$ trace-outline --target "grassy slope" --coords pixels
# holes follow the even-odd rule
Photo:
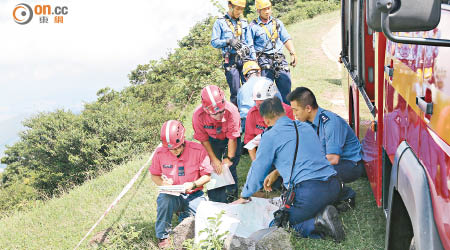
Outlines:
[[[148,156],[140,157],[114,169],[113,171],[74,189],[60,198],[54,199],[27,212],[21,212],[0,221],[0,249],[73,249],[79,241],[120,192],[137,171],[148,160]],[[136,227],[135,232],[143,228],[143,237],[154,237],[154,223],[156,211],[155,201],[156,197],[155,186],[148,177],[147,170],[145,174],[141,175],[133,187],[129,192],[98,226],[96,232],[103,230],[115,224],[122,224]]]
[[[40,204],[30,211],[17,213],[12,216],[0,220],[0,249],[72,249],[89,229],[141,166],[147,161],[147,154],[116,168],[111,172],[74,189],[60,198],[51,200],[45,204]],[[340,86],[334,84],[340,77],[335,63],[328,60],[320,49],[321,38],[328,30],[334,24],[340,19],[338,12],[327,14],[289,26],[288,29],[293,37],[300,60],[300,65],[293,70],[294,88],[301,85],[311,88],[317,94],[320,105],[326,108],[331,108],[331,103],[323,97],[326,93],[338,91],[342,91]],[[292,239],[296,249],[380,249],[384,247],[384,218],[381,209],[377,209],[367,181],[363,179],[351,184],[358,194],[357,201],[357,209],[347,212],[342,215],[347,235],[347,239],[344,243],[338,244],[325,240]],[[156,190],[146,171],[138,180],[135,185],[107,217],[98,226],[94,233],[104,230],[109,227],[117,227],[122,224],[122,236],[137,232],[138,237],[132,240],[120,240],[118,245],[127,248],[152,248],[154,237],[154,223],[156,215]],[[240,183],[242,185],[250,164],[249,156],[243,156],[238,167]],[[87,249],[90,237],[81,247]],[[190,122],[187,118],[186,124],[191,134]],[[186,110],[186,118],[192,113]]]

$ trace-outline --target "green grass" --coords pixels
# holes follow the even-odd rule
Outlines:
[[[150,154],[148,153],[118,167],[94,180],[89,181],[58,198],[38,203],[34,208],[0,219],[0,249],[73,249],[142,165],[146,162]],[[157,189],[148,176],[148,171],[144,172],[132,188],[98,226],[94,232],[82,245],[82,249],[100,248],[151,249],[155,247],[154,225],[156,214],[156,205]],[[334,12],[288,26],[301,63],[293,70],[293,87],[304,86],[312,89],[316,94],[320,105],[329,109],[332,103],[327,100],[328,93],[342,91],[341,87],[335,84],[341,77],[335,63],[328,60],[321,50],[322,37],[339,19],[339,12]],[[291,238],[296,249],[384,249],[384,226],[385,220],[382,210],[377,208],[367,180],[361,179],[349,185],[357,192],[357,209],[341,214],[348,239],[339,245],[329,240],[316,240]],[[110,244],[99,246],[87,244],[94,234],[111,227],[114,231]],[[239,185],[243,185],[251,163],[248,156],[243,156],[238,167]],[[192,138],[191,118],[195,104],[186,108],[184,122],[188,133],[187,138]]]
[[[146,161],[147,161],[148,156],[140,157],[116,168],[110,172],[94,180],[89,181],[59,198],[55,198],[28,211],[18,212],[11,216],[0,220],[0,249],[73,249],[111,203],[137,171]],[[135,231],[142,230],[140,246],[145,247],[150,240],[154,240],[154,224],[156,212],[156,198],[157,194],[156,187],[149,178],[147,170],[138,179],[133,187],[129,192],[97,227],[94,233],[113,226],[125,225],[125,230],[130,230],[131,226],[135,227]],[[91,235],[81,247],[86,248]]]
[[[326,14],[288,26],[288,30],[293,38],[296,50],[300,60],[300,64],[292,71],[293,88],[303,86],[310,88],[315,94],[319,105],[327,109],[333,110],[332,104],[328,98],[332,93],[342,91],[342,87],[335,83],[341,81],[341,74],[338,69],[335,62],[330,61],[321,50],[322,38],[329,30],[334,25],[339,21],[339,12],[335,12]],[[377,208],[374,198],[367,179],[361,179],[348,185],[357,192],[357,205],[356,209],[343,213],[341,217],[345,228],[346,238],[344,242],[337,244],[330,240],[323,240],[303,239],[292,236],[291,240],[296,249],[384,249],[384,242],[385,218],[382,209]],[[248,156],[243,156],[238,167],[238,175],[242,186],[251,163]]]

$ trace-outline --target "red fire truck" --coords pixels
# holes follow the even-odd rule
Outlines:
[[[342,44],[341,61],[346,69],[343,78],[343,85],[349,110],[349,122],[362,142],[364,153],[365,168],[377,205],[383,208],[387,217],[385,249],[450,249],[450,47],[450,5],[440,0],[341,0]]]

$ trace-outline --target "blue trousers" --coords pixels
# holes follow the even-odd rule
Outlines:
[[[242,118],[241,119],[241,136],[245,131],[245,129],[246,117]]]
[[[209,200],[217,202],[228,203],[232,202],[238,198],[238,181],[237,172],[236,168],[239,162],[241,154],[241,141],[239,136],[237,139],[237,146],[232,166],[229,168],[235,182],[235,184],[222,187],[210,190],[208,190],[208,194]],[[216,139],[209,136],[209,141],[217,158],[221,159],[228,154],[228,139],[222,140]]]
[[[271,66],[273,60],[271,58],[262,56],[258,60],[258,62],[262,69],[261,76],[266,77],[272,80],[274,80],[281,95],[284,103],[290,105],[290,103],[286,98],[286,97],[291,91],[291,79],[289,71],[283,70],[282,69],[279,73],[279,77],[277,78],[276,79],[275,74],[272,69],[268,69],[266,68]],[[284,67],[288,67],[288,63],[284,58],[282,64]]]
[[[316,238],[320,238],[320,235],[314,233],[314,219],[317,214],[328,205],[337,202],[340,191],[340,181],[334,176],[329,178],[329,180],[325,181],[310,180],[301,182],[295,186],[295,197],[293,206],[288,210],[289,214],[289,221],[293,228],[304,237]]]
[[[352,182],[356,180],[362,175],[364,170],[362,162],[357,163],[353,161],[347,160],[343,160],[341,159],[337,165],[334,165],[334,167],[340,180],[345,183],[349,183]],[[355,191],[352,188],[345,186],[344,187],[340,196],[339,200],[346,200],[350,198],[354,198],[356,195]]]
[[[186,218],[190,216],[194,216],[197,208],[199,204],[202,200],[206,200],[203,191],[198,191],[192,194],[183,194],[179,196],[175,196],[167,194],[162,193],[158,195],[157,202],[157,217],[155,225],[156,237],[159,239],[167,238],[170,230],[172,219],[174,213],[178,213],[178,218],[179,222]]]
[[[243,68],[243,64],[242,60],[236,60],[236,54],[231,54],[229,57],[229,62],[224,64],[226,80],[228,84],[230,91],[230,102],[231,102],[237,106],[237,94],[239,90],[241,85],[241,80],[243,85],[245,83],[245,79],[242,72]]]

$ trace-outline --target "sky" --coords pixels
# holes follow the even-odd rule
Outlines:
[[[42,1],[18,0],[1,0],[0,8],[0,123],[6,123],[20,116],[33,114],[39,111],[52,111],[58,108],[69,109],[78,113],[82,108],[84,102],[95,101],[97,91],[107,86],[119,91],[129,84],[127,75],[139,64],[146,64],[152,59],[159,59],[177,46],[177,40],[188,34],[190,27],[210,14],[217,15],[217,10],[209,0],[129,0],[125,1],[105,0],[46,0]],[[37,5],[50,5],[53,11],[55,7],[67,7],[67,14],[63,16],[63,23],[55,23],[54,16],[48,16],[48,23],[40,23],[40,16],[35,14],[28,24],[17,24],[13,17],[13,10],[21,3],[25,3],[33,8]],[[19,18],[23,8],[16,13]],[[18,130],[21,124],[17,124]]]

